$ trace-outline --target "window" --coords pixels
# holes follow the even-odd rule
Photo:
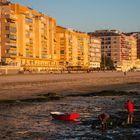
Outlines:
[[[32,19],[28,18],[25,18],[26,23],[32,23]]]
[[[110,52],[109,54],[108,52],[107,56],[111,56]]]
[[[78,57],[78,60],[81,60],[81,57]]]
[[[64,54],[64,50],[62,50],[61,49],[60,54]]]
[[[8,34],[6,35],[8,39],[9,38],[12,40],[16,40],[16,36],[12,34]]]

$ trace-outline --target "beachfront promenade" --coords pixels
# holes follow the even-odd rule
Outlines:
[[[94,72],[92,73],[87,73],[59,74],[34,74],[4,75],[6,76],[2,75],[0,77],[0,99],[17,99],[26,98],[40,94],[45,94],[49,92],[55,92],[61,94],[81,93],[85,93],[103,90],[121,90],[140,91],[140,72],[128,72],[125,76],[123,72]]]

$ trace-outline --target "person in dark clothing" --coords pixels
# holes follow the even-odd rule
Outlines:
[[[124,76],[126,76],[126,70],[124,73]]]
[[[127,124],[132,124],[133,122],[133,105],[131,101],[129,99],[125,104],[125,108],[127,109],[128,115],[127,120]]]
[[[109,114],[108,114],[104,112],[105,113],[100,114],[98,117],[98,118],[101,122],[101,129],[104,129],[102,130],[107,129],[107,121],[110,117]]]

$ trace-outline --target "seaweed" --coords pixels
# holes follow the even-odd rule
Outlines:
[[[123,91],[109,90],[102,90],[104,91],[96,92],[88,93],[84,94],[78,93],[79,94],[74,93],[76,94],[70,94],[66,96],[74,97],[78,96],[85,97],[100,96],[127,96],[125,95],[129,96],[133,96],[140,95],[138,92],[134,91],[135,92],[129,91],[131,92]]]

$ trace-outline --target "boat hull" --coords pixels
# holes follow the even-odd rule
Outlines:
[[[68,120],[66,121],[76,120],[76,118],[80,115],[76,113],[68,114],[60,114],[62,113],[59,114],[55,113],[51,113],[51,114],[54,119],[61,120]]]

